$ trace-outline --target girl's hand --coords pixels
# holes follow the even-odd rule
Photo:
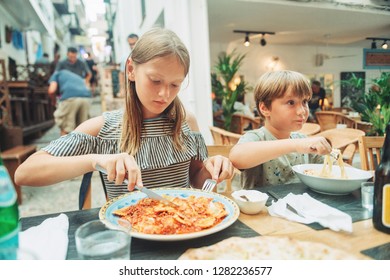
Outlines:
[[[211,175],[213,180],[216,180],[217,182],[218,183],[226,179],[228,179],[232,178],[234,172],[234,168],[231,162],[228,158],[218,155],[217,156],[213,156],[207,159],[204,163],[204,165],[206,169]]]
[[[115,181],[115,184],[118,185],[122,184],[127,177],[128,183],[127,187],[129,191],[133,191],[135,186],[143,187],[141,171],[134,158],[126,153],[119,153],[121,154],[105,155],[99,155],[93,165],[94,169],[97,163],[98,164],[107,170],[107,177],[109,181]]]
[[[312,153],[321,155],[325,155],[330,153],[332,149],[332,148],[328,141],[324,137],[320,136],[318,137],[311,137],[300,139],[298,139],[294,140],[296,145],[296,152],[301,153]]]

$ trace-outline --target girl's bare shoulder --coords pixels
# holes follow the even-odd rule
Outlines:
[[[97,136],[99,132],[103,126],[104,122],[104,120],[103,116],[97,116],[99,117],[95,117],[88,120],[79,125],[75,130],[75,131],[82,132],[88,134],[92,136]]]

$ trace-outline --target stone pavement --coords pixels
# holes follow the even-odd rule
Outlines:
[[[81,183],[82,176],[71,180],[48,186],[42,187],[34,187],[22,186],[22,195],[23,203],[19,207],[20,216],[23,217],[41,215],[60,212],[78,210],[78,200],[79,190]],[[106,202],[99,175],[96,171],[92,178],[92,207],[101,207]],[[60,137],[60,129],[55,125],[41,136],[30,143],[37,145],[38,150],[54,140]],[[102,111],[100,96],[93,97],[90,113],[92,118],[93,117],[101,115]]]

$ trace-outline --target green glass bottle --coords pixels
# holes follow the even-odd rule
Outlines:
[[[17,199],[17,194],[13,185],[12,181],[6,168],[3,164],[0,153],[0,260],[5,259],[16,259],[16,250],[18,247],[19,240],[18,239],[18,234],[20,229],[19,218],[18,204]]]

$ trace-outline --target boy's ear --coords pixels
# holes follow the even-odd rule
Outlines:
[[[259,112],[261,112],[261,113],[264,117],[268,117],[270,115],[270,111],[266,106],[264,102],[260,102],[258,106]]]

